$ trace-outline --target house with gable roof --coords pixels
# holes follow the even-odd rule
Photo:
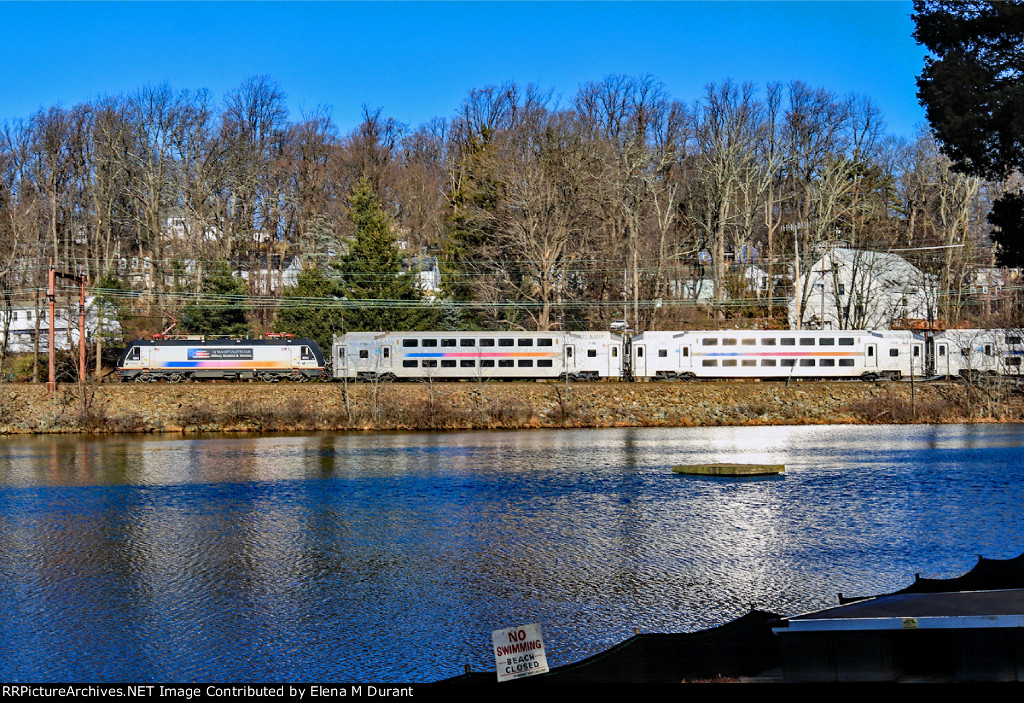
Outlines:
[[[800,277],[799,295],[794,295],[789,304],[789,323],[791,328],[818,329],[891,329],[895,324],[904,325],[911,321],[930,321],[936,319],[937,287],[935,278],[919,269],[897,254],[830,246]]]

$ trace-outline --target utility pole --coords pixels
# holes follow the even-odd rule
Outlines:
[[[48,318],[49,328],[48,353],[49,371],[47,388],[51,395],[55,395],[57,386],[55,368],[56,337],[55,316],[56,280],[60,278],[78,282],[79,286],[79,383],[85,383],[86,379],[85,354],[85,274],[78,275],[56,271],[51,258],[48,273]]]

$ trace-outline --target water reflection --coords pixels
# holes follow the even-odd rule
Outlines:
[[[915,571],[931,577],[956,575],[971,567],[975,554],[1006,558],[1024,551],[1019,518],[1024,427],[986,426],[728,428],[218,437],[199,440],[148,438],[23,438],[0,442],[0,597],[8,606],[0,616],[0,679],[9,681],[78,680],[433,680],[457,674],[465,663],[488,670],[489,634],[499,626],[542,621],[552,664],[568,663],[641,631],[683,631],[719,624],[755,606],[791,614],[834,602],[834,593],[871,593],[905,586]],[[788,475],[773,479],[729,480],[672,475],[669,465],[706,461],[785,463]]]

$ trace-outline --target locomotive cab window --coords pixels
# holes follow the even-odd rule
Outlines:
[[[133,347],[126,358],[126,360],[131,361],[136,361],[140,360],[141,356],[141,347]]]
[[[368,350],[364,349],[360,349],[358,353],[358,357],[361,359],[367,359],[369,355]],[[302,357],[305,358],[307,357]]]

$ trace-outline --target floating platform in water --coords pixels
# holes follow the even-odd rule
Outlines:
[[[779,475],[785,472],[785,465],[763,464],[740,464],[719,463],[715,464],[673,465],[672,471],[679,474],[734,477]]]

